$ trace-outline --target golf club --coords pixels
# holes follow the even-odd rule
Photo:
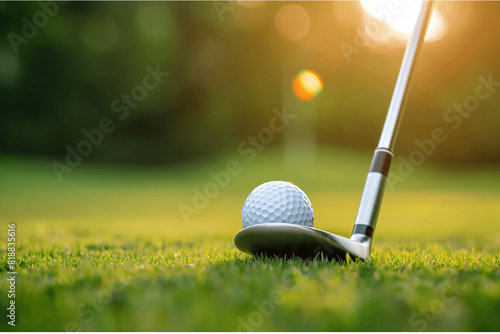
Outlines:
[[[326,258],[344,262],[348,254],[353,259],[369,260],[372,241],[392,157],[396,138],[407,98],[409,85],[413,73],[415,60],[423,44],[427,28],[431,17],[434,1],[423,1],[415,27],[408,41],[391,101],[378,145],[375,151],[364,187],[353,229],[350,239],[314,228],[286,223],[276,223],[270,222],[251,226],[244,229],[236,235],[234,241],[237,248],[248,254],[256,256],[262,255],[284,257],[316,258],[320,253]]]

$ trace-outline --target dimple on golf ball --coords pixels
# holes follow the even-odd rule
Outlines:
[[[244,203],[242,213],[242,220],[243,228],[258,224],[267,223],[285,223],[301,225],[311,227],[313,226],[314,216],[312,205],[306,194],[301,189],[289,182],[279,181],[272,181],[261,184],[252,191]]]

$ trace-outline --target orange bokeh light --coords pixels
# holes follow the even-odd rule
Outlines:
[[[320,93],[323,88],[323,83],[321,78],[316,72],[309,70],[303,70],[294,78],[292,86],[293,91],[296,97],[302,100],[310,100]]]

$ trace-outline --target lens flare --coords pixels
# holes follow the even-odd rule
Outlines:
[[[360,0],[360,3],[366,14],[373,18],[383,21],[391,28],[392,36],[401,40],[406,40],[409,36],[415,25],[422,2],[422,0],[416,1],[411,1],[400,3],[395,2],[392,0]],[[434,41],[440,39],[445,33],[447,29],[447,25],[441,13],[436,9],[434,9],[425,38],[426,41]]]
[[[309,70],[303,70],[294,78],[292,87],[293,91],[297,98],[304,100],[311,100],[322,91],[323,87],[323,83],[321,78],[316,72]]]

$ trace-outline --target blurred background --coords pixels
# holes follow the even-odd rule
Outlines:
[[[0,222],[16,222],[17,257],[22,283],[17,286],[19,323],[22,330],[70,331],[66,324],[76,320],[84,331],[238,330],[236,319],[256,310],[251,301],[258,297],[252,277],[266,296],[277,285],[260,283],[280,270],[246,257],[233,246],[234,235],[241,230],[241,210],[246,196],[258,185],[269,180],[289,180],[305,191],[314,207],[315,227],[341,235],[350,235],[364,183],[392,95],[407,40],[418,13],[420,1],[364,0],[355,1],[53,2],[0,2]],[[312,266],[305,266],[318,280],[304,280],[302,295],[288,299],[281,316],[262,330],[415,330],[407,316],[430,306],[442,293],[441,283],[466,271],[472,275],[474,287],[448,308],[429,330],[497,330],[494,311],[499,309],[498,271],[500,202],[500,1],[438,1],[416,69],[375,234],[374,255],[393,279],[379,286],[380,268],[330,266],[342,273],[340,284]],[[79,311],[82,301],[97,295],[114,277],[131,274],[134,282],[90,321]],[[6,249],[7,229],[0,229],[0,249]],[[248,268],[227,273],[236,262]],[[7,263],[0,258],[0,274],[6,275]],[[441,260],[451,254],[457,259],[445,265]],[[8,280],[1,279],[0,290],[7,291]],[[215,284],[199,284],[192,276]],[[399,268],[396,258],[408,259]],[[420,263],[431,263],[425,271]],[[225,292],[233,284],[235,293]]]
[[[269,124],[274,108],[300,115],[289,132],[277,133],[269,146],[280,146],[285,141],[298,144],[337,146],[372,151],[378,140],[404,51],[406,40],[415,20],[420,1],[411,1],[401,5],[390,5],[390,1],[289,2],[208,1],[204,2],[64,3],[50,4],[5,2],[0,4],[0,30],[3,37],[0,43],[0,151],[8,154],[50,157],[63,163],[69,146],[74,149],[84,137],[82,131],[96,129],[103,118],[109,118],[116,127],[92,150],[83,163],[96,162],[110,164],[172,165],[185,164],[216,155],[234,152],[240,143]],[[498,26],[500,7],[498,2],[446,2],[437,3],[427,40],[417,65],[416,73],[396,149],[398,154],[405,155],[415,149],[415,139],[429,138],[433,128],[450,130],[448,139],[427,160],[446,165],[493,164],[500,162],[500,92],[493,92],[453,132],[444,118],[446,111],[475,93],[481,75],[500,82],[500,30]],[[170,73],[167,77],[121,119],[122,113],[113,112],[112,103],[142,83],[148,67]],[[292,92],[293,79],[303,70],[312,70],[320,77],[322,91],[305,101]]]

